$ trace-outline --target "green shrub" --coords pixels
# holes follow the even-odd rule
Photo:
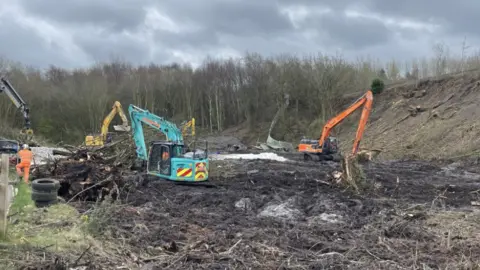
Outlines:
[[[384,91],[385,85],[383,81],[383,80],[377,78],[373,80],[371,85],[371,89],[374,95],[379,94]]]

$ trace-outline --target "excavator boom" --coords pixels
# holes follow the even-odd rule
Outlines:
[[[339,124],[346,118],[354,112],[363,105],[364,105],[362,113],[357,131],[353,149],[352,150],[352,154],[356,154],[361,139],[368,119],[372,104],[373,98],[372,92],[369,90],[367,93],[355,102],[349,107],[345,110],[327,122],[323,129],[323,131],[319,141],[319,145],[324,145],[325,141],[329,136],[332,129]]]
[[[102,123],[100,135],[90,135],[86,136],[85,141],[86,146],[101,146],[108,142],[109,140],[107,137],[109,131],[109,127],[114,117],[118,113],[122,120],[122,125],[114,125],[114,130],[126,132],[130,131],[130,127],[128,123],[128,120],[122,107],[120,101],[115,101],[114,105],[109,113],[104,119]]]
[[[143,129],[142,124],[143,123],[159,131],[164,134],[167,138],[177,144],[183,144],[183,138],[182,134],[178,128],[175,124],[168,121],[163,118],[151,113],[147,110],[142,109],[134,105],[130,105],[128,109],[132,124],[133,137],[136,147],[137,157],[143,160],[148,160],[147,149],[145,142]]]
[[[30,111],[28,106],[21,96],[18,93],[7,79],[2,77],[1,79],[0,77],[0,93],[5,92],[10,99],[14,104],[22,113],[25,121],[24,128],[21,132],[27,135],[33,135],[33,131],[31,128],[30,115]]]
[[[191,120],[187,122],[182,125],[182,134],[183,136],[187,136],[187,133],[189,127],[191,131],[190,135],[193,137],[195,137],[195,118],[192,118]]]
[[[109,128],[111,122],[117,113],[121,117],[122,121],[122,125],[116,125],[114,126],[114,130],[119,131],[130,131],[130,127],[128,124],[128,120],[119,101],[115,101],[115,102],[109,114],[104,118],[101,129],[101,133],[104,138],[106,138]]]
[[[364,131],[372,108],[373,99],[373,95],[372,91],[369,90],[366,94],[364,98],[365,102],[364,101],[364,106],[362,111],[361,116],[357,130],[355,140],[352,149],[352,155],[353,155],[357,154],[360,143],[363,136]]]
[[[321,136],[317,143],[312,143],[312,140],[304,140],[299,146],[299,151],[305,153],[305,158],[310,157],[311,154],[321,155],[324,154],[333,154],[337,152],[336,138],[330,137],[330,133],[333,128],[339,124],[346,118],[358,109],[363,106],[363,108],[352,150],[352,155],[356,154],[366,126],[372,106],[373,100],[373,94],[371,90],[368,90],[363,96],[346,109],[328,121],[323,128]]]

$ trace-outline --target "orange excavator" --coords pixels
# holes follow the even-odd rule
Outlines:
[[[323,128],[322,134],[319,140],[306,139],[302,139],[298,147],[298,151],[304,154],[304,160],[327,160],[340,161],[341,157],[338,150],[338,139],[332,136],[329,136],[332,129],[359,108],[363,105],[363,109],[359,123],[352,151],[352,155],[357,154],[358,149],[372,106],[373,98],[373,94],[371,90],[368,90],[363,96],[342,112],[328,121]]]

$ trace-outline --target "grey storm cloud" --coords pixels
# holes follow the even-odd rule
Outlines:
[[[476,24],[480,8],[480,1],[472,0],[459,0],[455,1],[449,0],[439,0],[431,1],[425,0],[421,1],[417,0],[389,1],[375,0],[366,1],[366,7],[372,10],[386,15],[411,18],[434,22],[441,23],[449,34],[458,35],[465,35],[480,36],[480,31]]]
[[[41,18],[63,24],[83,25],[87,24],[100,26],[108,28],[113,31],[131,30],[142,24],[146,15],[146,11],[141,4],[141,1],[92,0],[70,1],[68,0],[20,0],[22,7],[28,12]]]
[[[322,38],[327,39],[328,45],[342,47],[348,49],[362,49],[374,45],[388,42],[393,33],[381,22],[366,18],[349,18],[343,15],[334,13],[312,18],[302,23],[306,26],[310,25],[320,29],[325,34]]]
[[[242,36],[273,35],[280,34],[294,30],[293,26],[287,18],[281,14],[277,6],[273,1],[235,0],[219,0],[203,1],[181,0],[164,0],[159,5],[159,9],[181,21],[189,21],[213,32],[233,34]]]
[[[132,62],[149,62],[148,55],[145,53],[149,51],[148,45],[140,43],[131,39],[123,38],[119,36],[105,34],[103,35],[78,35],[74,37],[74,42],[80,46],[86,53],[96,59],[115,58],[119,57]]]
[[[4,8],[0,9],[0,55],[27,64],[42,67],[52,64],[67,67],[85,66],[97,61],[107,61],[113,57],[120,57],[135,64],[164,63],[175,61],[199,62],[208,55],[215,56],[219,55],[234,56],[247,52],[257,52],[267,56],[284,53],[304,54],[321,53],[335,53],[338,49],[353,57],[358,54],[373,54],[377,57],[388,59],[395,57],[404,60],[430,52],[432,43],[443,41],[456,43],[464,34],[476,42],[480,35],[474,24],[476,11],[480,9],[480,1],[416,0],[392,1],[370,0],[265,0],[261,1],[249,0],[83,0],[11,0],[10,5],[3,4]]]
[[[57,53],[58,47],[59,45],[54,42],[46,42],[39,33],[27,27],[17,24],[12,21],[2,20],[0,26],[1,26],[0,35],[0,55],[6,59],[18,61],[22,63],[34,66],[43,66],[47,62],[55,63],[62,66],[68,66],[69,60],[64,58]]]

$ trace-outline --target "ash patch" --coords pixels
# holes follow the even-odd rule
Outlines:
[[[291,221],[297,220],[303,217],[302,212],[296,208],[295,203],[295,198],[291,198],[284,202],[279,204],[275,203],[271,203],[266,206],[258,215],[260,217],[271,217]]]
[[[235,207],[240,210],[251,211],[253,207],[252,202],[249,198],[243,198],[235,202]]]

